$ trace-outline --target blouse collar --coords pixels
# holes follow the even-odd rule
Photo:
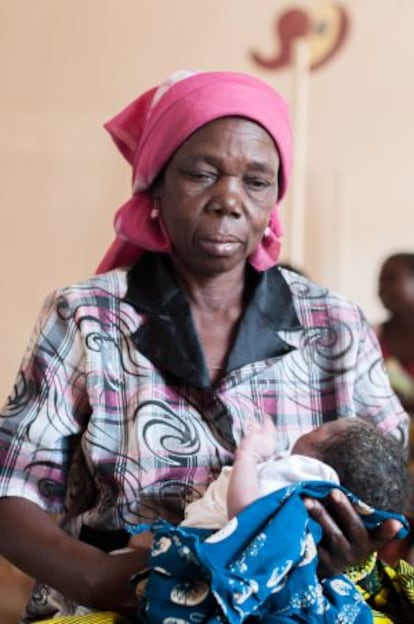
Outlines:
[[[146,320],[131,337],[138,350],[162,371],[167,372],[190,384],[200,388],[209,388],[211,383],[203,352],[195,327],[187,297],[174,278],[171,262],[167,254],[146,253],[129,269],[126,299],[140,313],[146,315]],[[278,334],[282,331],[284,336],[302,329],[293,302],[289,287],[278,266],[260,273],[248,266],[249,277],[252,281],[252,294],[240,322],[235,340],[227,361],[226,374],[251,363],[281,356],[295,348],[294,343],[288,343]]]

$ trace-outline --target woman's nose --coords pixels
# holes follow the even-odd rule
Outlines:
[[[209,210],[218,213],[229,214],[238,217],[241,215],[243,202],[241,184],[234,176],[221,176],[214,186],[208,206]]]

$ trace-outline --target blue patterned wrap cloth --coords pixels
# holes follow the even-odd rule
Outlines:
[[[325,499],[334,488],[341,489],[348,497],[360,515],[367,529],[374,529],[389,517],[399,520],[403,525],[397,537],[403,539],[409,532],[409,523],[402,515],[376,510],[369,507],[344,487],[321,481],[305,481],[281,489],[255,501],[220,529],[215,531],[174,525],[160,519],[151,525],[139,526],[129,532],[136,533],[149,528],[155,535],[149,563],[150,570],[145,582],[145,596],[138,616],[140,621],[155,624],[239,624],[244,621],[274,624],[300,623],[321,624],[371,624],[373,620],[372,612],[355,586],[346,575],[338,575],[320,580],[317,575],[317,545],[322,537],[321,526],[310,517],[301,497]]]

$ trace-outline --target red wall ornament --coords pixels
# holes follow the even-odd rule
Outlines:
[[[265,69],[274,70],[285,68],[293,64],[294,50],[294,43],[299,38],[307,40],[309,45],[309,62],[311,70],[315,70],[329,61],[343,45],[349,32],[350,20],[346,10],[336,2],[324,2],[313,10],[307,10],[299,8],[292,8],[285,11],[276,18],[274,26],[278,50],[274,56],[268,58],[257,52],[252,52],[251,56],[256,64]]]

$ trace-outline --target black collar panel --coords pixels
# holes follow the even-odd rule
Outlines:
[[[171,263],[167,255],[146,253],[129,269],[126,299],[141,314],[147,318],[131,338],[141,353],[160,369],[198,388],[209,388],[211,384],[202,348],[197,335],[188,301],[175,279]],[[296,332],[302,329],[294,307],[290,290],[279,269],[275,267],[261,273],[249,268],[252,285],[252,294],[241,320],[233,347],[229,355],[226,370],[227,374],[250,363],[281,356],[294,348],[279,336],[278,331]]]

